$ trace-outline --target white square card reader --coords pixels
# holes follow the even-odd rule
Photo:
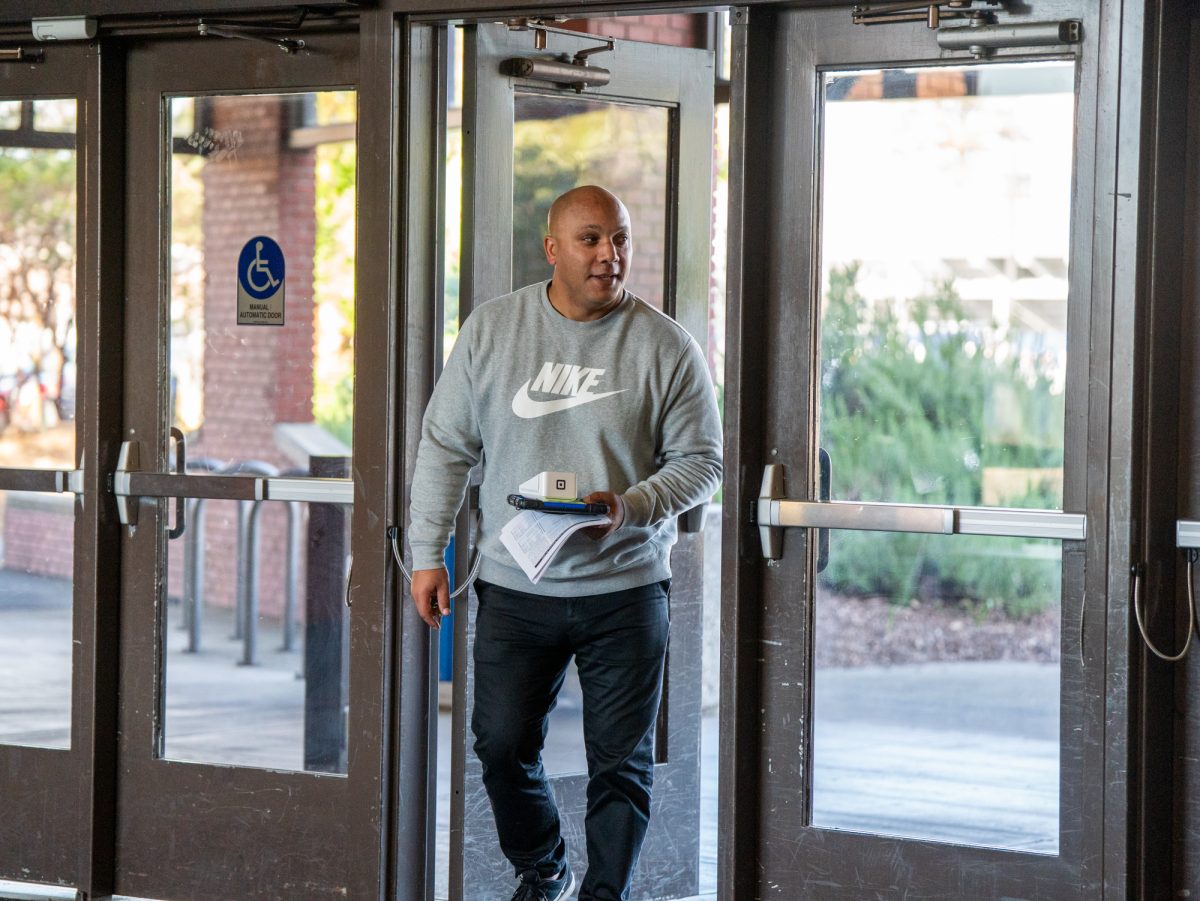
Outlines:
[[[520,484],[519,492],[525,496],[547,500],[566,499],[573,500],[577,498],[576,473],[564,472],[546,471]]]

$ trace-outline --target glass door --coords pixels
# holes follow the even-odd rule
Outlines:
[[[710,52],[619,41],[572,32],[480,25],[466,29],[461,318],[479,303],[550,276],[542,248],[547,211],[556,196],[580,184],[602,184],[623,198],[629,210],[637,251],[628,289],[685,324],[703,348],[707,341],[708,268],[712,193],[713,64]],[[697,894],[699,853],[701,650],[703,571],[702,541],[684,525],[672,556],[671,637],[656,747],[655,789],[649,830],[634,879],[631,898],[677,898]],[[471,666],[476,602],[473,597],[464,616],[456,616],[450,898],[499,897],[514,890],[512,871],[499,850],[492,815],[466,728],[473,702]],[[583,823],[587,766],[583,751],[581,695],[573,662],[550,724],[543,760],[555,791],[575,873],[586,871]],[[576,91],[573,77],[592,79],[588,86]],[[565,64],[564,59],[586,62],[593,69]],[[460,553],[459,572],[465,578],[465,555]]]
[[[117,891],[146,897],[375,897],[381,893],[385,753],[382,603],[351,604],[350,571],[358,520],[351,466],[383,454],[382,447],[353,448],[355,413],[357,90],[356,35],[326,32],[304,36],[305,52],[288,53],[264,43],[216,37],[135,47],[129,56],[125,388],[125,438],[113,487],[124,526]]]
[[[80,254],[86,168],[81,148],[88,63],[83,48],[52,48],[38,52],[26,46],[5,48],[0,63],[0,277],[0,793],[6,813],[0,819],[0,879],[79,887],[78,849],[90,840],[89,810],[78,802],[91,794],[94,771],[88,746],[97,738],[91,715],[96,620],[93,541],[97,528],[97,483],[93,478],[85,489],[83,467],[94,435],[77,428],[83,406],[97,399],[76,394],[76,372],[95,362],[78,339],[93,322],[83,300]]]
[[[1097,839],[1084,831],[1085,812],[1101,810],[1094,727],[1104,708],[1103,669],[1084,635],[1084,579],[1098,560],[1087,497],[1090,370],[1088,323],[1091,171],[1084,138],[1094,130],[1094,48],[1079,40],[1084,10],[1038,8],[1039,46],[955,52],[954,22],[855,25],[849,10],[789,13],[781,18],[780,39],[803,49],[786,73],[787,123],[771,142],[777,171],[789,173],[770,226],[774,265],[766,296],[778,299],[767,353],[766,462],[754,511],[762,546],[764,752],[770,764],[760,775],[763,794],[773,798],[771,834],[792,833],[794,843],[764,843],[761,883],[779,897],[853,897],[884,890],[969,897],[1024,896],[1035,880],[1049,896],[1065,897],[1085,883]],[[1002,14],[996,28],[1034,23]]]

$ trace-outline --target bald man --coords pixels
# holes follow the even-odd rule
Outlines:
[[[474,651],[475,701],[471,724],[501,846],[518,879],[514,901],[559,901],[573,896],[576,885],[555,802],[540,762],[548,719],[573,656],[582,688],[585,746],[588,768],[586,827],[587,870],[580,886],[580,899],[625,899],[648,824],[653,773],[653,730],[660,699],[669,617],[670,558],[678,515],[710,499],[721,478],[721,434],[714,394],[703,355],[685,329],[625,289],[633,256],[633,229],[624,203],[602,187],[584,185],[559,197],[550,208],[544,247],[552,278],[482,304],[467,318],[426,411],[411,494],[409,541],[413,560],[412,599],[420,616],[434,629],[449,611],[448,576],[441,561],[473,466],[483,463],[477,548],[481,558]],[[535,585],[499,541],[500,530],[517,512],[505,498],[542,471],[575,472],[585,500],[607,504],[610,522],[571,537]]]

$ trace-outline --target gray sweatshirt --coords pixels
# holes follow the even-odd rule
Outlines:
[[[482,579],[511,589],[551,596],[595,594],[641,586],[670,577],[669,552],[676,539],[676,516],[709,499],[720,482],[722,439],[714,392],[700,348],[682,326],[628,292],[618,307],[598,321],[580,322],[561,316],[548,301],[547,283],[538,283],[481,305],[467,318],[426,410],[411,492],[409,541],[415,569],[441,568],[456,512],[462,503],[470,469],[483,461],[479,546]],[[600,542],[578,533],[572,535],[537,585],[532,584],[498,539],[501,528],[519,512],[505,500],[520,484],[544,471],[576,472],[580,497],[598,489],[620,494],[626,508],[624,525]]]

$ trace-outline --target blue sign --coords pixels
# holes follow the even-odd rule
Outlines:
[[[284,308],[285,262],[283,252],[276,241],[266,236],[255,236],[244,244],[237,263],[238,313],[237,321],[239,325],[284,325]]]
[[[256,236],[247,242],[240,253],[238,265],[238,277],[240,286],[252,297],[259,300],[264,300],[274,295],[282,285],[285,277],[285,264],[282,250],[273,239],[263,236]]]

